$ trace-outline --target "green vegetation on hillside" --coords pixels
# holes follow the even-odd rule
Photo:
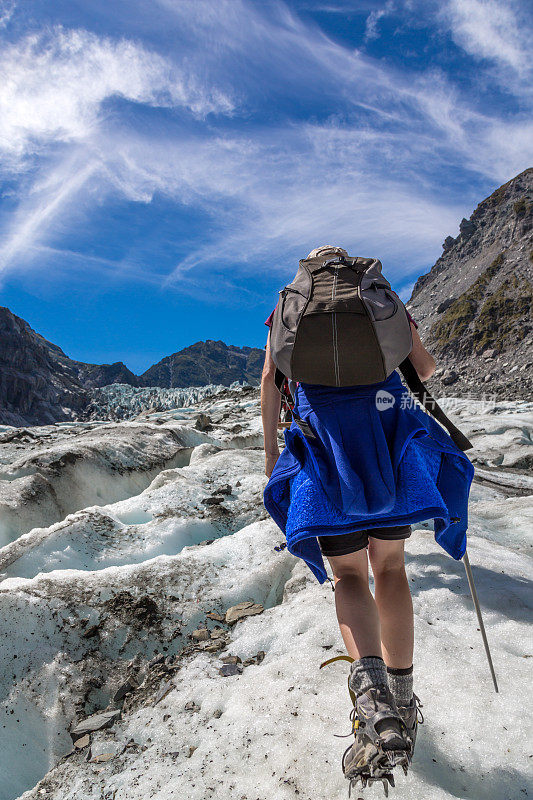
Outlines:
[[[472,321],[487,287],[500,268],[504,261],[504,253],[500,253],[476,280],[471,287],[452,303],[444,313],[441,319],[433,324],[430,330],[430,335],[441,349],[450,345],[456,345],[460,350],[461,339],[466,337],[467,330]]]
[[[531,328],[531,324],[523,322],[526,318],[532,320],[533,304],[533,287],[527,279],[514,275],[504,280],[495,291],[484,297],[492,280],[497,274],[505,259],[504,253],[500,253],[476,280],[471,287],[452,303],[438,322],[434,323],[430,331],[430,336],[435,340],[438,349],[451,348],[457,351],[472,349],[478,353],[488,346],[500,351],[520,342]]]
[[[523,217],[527,215],[531,209],[531,203],[525,195],[513,204],[513,208],[518,217]]]
[[[480,352],[489,345],[500,351],[520,342],[532,327],[528,324],[524,324],[524,320],[531,317],[533,306],[533,287],[526,279],[513,276],[502,282],[498,289],[486,299],[474,323],[473,332],[474,348],[476,352]]]

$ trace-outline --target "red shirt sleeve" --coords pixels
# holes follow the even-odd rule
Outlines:
[[[267,319],[264,324],[270,327],[271,327],[273,319],[273,314],[274,316],[275,309],[273,309],[273,310]]]
[[[410,322],[412,322],[416,329],[418,329],[418,325],[411,315],[407,309],[406,308],[406,313]]]

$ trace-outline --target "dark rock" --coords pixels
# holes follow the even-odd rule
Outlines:
[[[457,381],[460,375],[453,369],[448,369],[443,375],[441,379],[444,386],[451,385]]]
[[[87,733],[104,729],[112,726],[115,721],[120,717],[120,710],[110,710],[95,714],[78,723],[70,732],[70,734],[74,741]]]
[[[231,514],[230,510],[221,504],[216,504],[218,505],[213,505],[209,506],[209,513],[212,518],[220,518],[229,516]]]
[[[42,425],[74,419],[86,406],[90,399],[78,376],[75,362],[68,358],[63,351],[32,330],[28,323],[4,307],[0,307],[0,423],[17,426],[24,425]]]
[[[115,383],[125,384],[135,387],[141,386],[141,382],[138,376],[129,370],[123,362],[116,362],[112,364],[108,364],[98,365],[75,362],[77,366],[78,376],[83,386],[89,389],[94,388],[98,388]]]
[[[212,620],[222,622],[225,620],[225,616],[216,612],[208,612],[207,614],[206,612],[206,617]]]
[[[456,241],[452,236],[447,236],[442,245],[442,246],[445,252],[446,251],[450,249],[455,245]]]
[[[222,715],[222,710],[218,709],[214,711],[213,716],[215,719],[219,719]]]
[[[98,624],[94,624],[87,628],[82,635],[82,638],[91,638],[99,634],[99,626]]]
[[[191,345],[178,352],[164,358],[141,375],[140,379],[144,386],[179,387],[201,386],[211,383],[229,386],[232,382],[236,381],[259,385],[265,356],[264,349],[226,345],[223,341],[205,340]]]
[[[219,670],[219,674],[224,677],[227,677],[241,674],[242,670],[241,666],[237,664],[224,664]]]
[[[171,681],[166,681],[161,687],[157,693],[155,697],[152,705],[155,706],[162,700],[175,688],[175,684]]]
[[[442,313],[446,310],[452,305],[456,298],[452,297],[446,299],[439,304],[436,309],[436,313]]]
[[[476,228],[475,224],[472,220],[468,220],[464,218],[460,222],[459,228],[461,236],[465,239],[471,236],[474,232]]]
[[[217,495],[209,497],[208,497],[201,500],[201,503],[205,505],[211,506],[212,505],[217,505],[223,502],[225,497],[221,496],[215,496]]]
[[[197,416],[195,424],[195,428],[201,431],[208,431],[212,429],[212,421],[210,417],[205,414],[201,413]]]
[[[113,696],[113,701],[118,703],[129,693],[133,691],[137,686],[136,682],[132,679],[128,679],[119,687]]]
[[[222,656],[221,661],[226,664],[240,664],[242,661],[240,657],[238,656],[233,655],[229,655],[224,657],[223,658]]]
[[[135,596],[131,592],[124,590],[117,593],[103,604],[104,608],[124,623],[129,624],[138,629],[144,629],[157,626],[161,623],[161,613],[153,597],[146,595]]]
[[[227,635],[227,631],[224,629],[220,627],[215,627],[210,633],[211,640],[212,639],[216,639],[224,637]]]
[[[198,641],[205,641],[209,639],[210,635],[209,631],[205,628],[200,628],[192,631],[191,638],[192,638]]]
[[[533,254],[529,233],[520,225],[523,220],[533,221],[533,169],[529,168],[500,187],[477,206],[469,221],[461,222],[461,233],[453,247],[445,250],[430,271],[417,280],[408,306],[416,321],[423,342],[438,364],[455,369],[461,380],[450,384],[450,390],[442,383],[434,389],[444,391],[444,395],[467,393],[471,397],[482,397],[487,391],[484,379],[490,365],[492,375],[491,392],[500,399],[530,399],[532,388],[526,373],[519,371],[533,349],[533,331],[530,320],[530,310],[533,303]],[[515,366],[511,381],[494,375],[492,361],[494,357],[508,361],[505,371],[506,377]]]
[[[225,484],[217,489],[216,494],[221,495],[231,495],[232,493],[232,489],[231,485],[227,484]]]

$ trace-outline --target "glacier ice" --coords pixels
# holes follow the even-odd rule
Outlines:
[[[1,492],[16,484],[14,469],[27,467],[35,453],[81,452],[79,471],[93,456],[79,444],[86,436],[99,453],[111,445],[119,462],[125,447],[140,470],[144,443],[158,464],[144,482],[120,483],[124,476],[110,475],[120,487],[120,496],[98,498],[79,492],[80,506],[49,522],[46,502],[29,502],[24,533],[0,549],[0,602],[1,770],[0,800],[53,798],[59,800],[225,798],[313,800],[347,791],[339,760],[346,743],[332,734],[348,732],[350,703],[346,689],[346,667],[340,662],[320,671],[320,662],[343,652],[330,585],[319,586],[305,566],[287,552],[273,551],[283,536],[262,508],[264,476],[258,391],[234,386],[181,409],[141,410],[134,421],[54,426],[31,430],[38,438],[3,446]],[[524,712],[530,693],[531,547],[531,483],[523,465],[530,459],[533,404],[510,402],[488,407],[458,400],[451,411],[474,444],[471,456],[480,474],[473,486],[470,507],[469,551],[501,691],[494,694],[463,567],[434,545],[432,529],[420,524],[406,544],[406,564],[413,596],[416,632],[415,689],[424,703],[425,723],[420,730],[416,756],[408,777],[398,777],[396,796],[408,800],[430,797],[439,800],[519,800],[529,788],[531,717]],[[86,761],[87,749],[73,753],[69,730],[74,722],[105,707],[133,669],[145,682],[126,697],[121,719],[110,729],[92,735],[92,760]],[[245,600],[263,604],[266,611],[230,627],[217,620],[229,606]],[[201,625],[224,630],[223,648],[210,653],[191,643],[190,634]],[[220,677],[221,657],[237,655],[246,666],[235,676]],[[188,451],[186,463],[167,463],[172,436]],[[219,506],[203,504],[223,483],[232,487]],[[213,428],[204,434],[193,427],[199,410],[212,418]],[[160,682],[150,680],[149,660],[162,655]],[[380,786],[364,795],[380,797]],[[62,480],[47,472],[49,484]]]

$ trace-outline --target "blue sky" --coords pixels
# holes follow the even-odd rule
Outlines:
[[[531,12],[522,0],[433,0],[247,2],[243,0],[67,0],[16,2],[0,2],[0,301],[76,359],[99,363],[122,360],[135,372],[200,339],[221,339],[230,344],[265,346],[264,320],[275,303],[278,291],[294,274],[298,260],[319,244],[341,244],[352,254],[379,257],[392,284],[406,300],[415,279],[438,258],[444,236],[458,234],[458,224],[491,190],[532,164]]]

